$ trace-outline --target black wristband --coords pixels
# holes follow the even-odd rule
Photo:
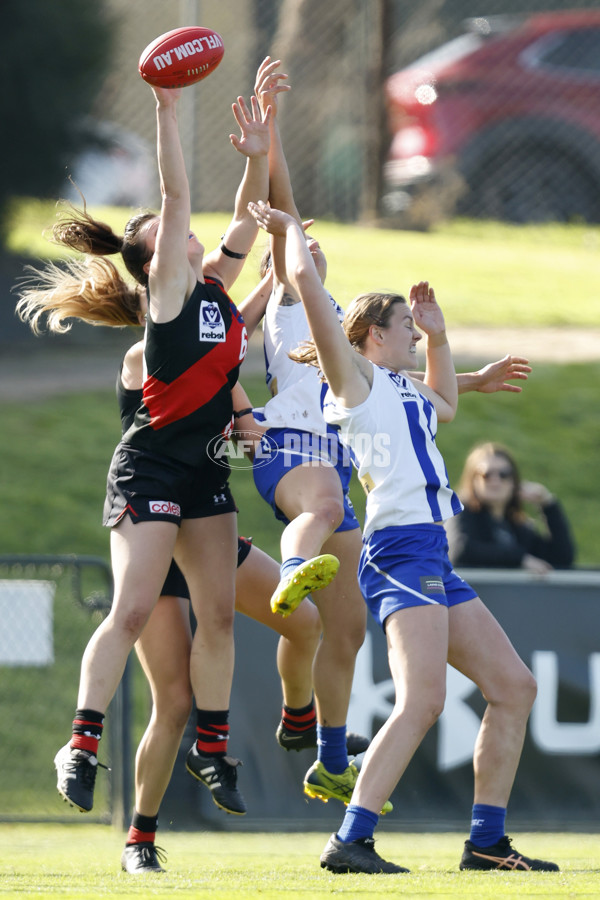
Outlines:
[[[253,412],[253,408],[246,408],[239,411],[234,410],[233,414],[234,418],[240,418],[248,414],[252,414]]]
[[[236,259],[245,259],[248,254],[244,253],[245,254],[234,252],[227,248],[223,241],[221,242],[220,249],[223,254],[231,258]]]

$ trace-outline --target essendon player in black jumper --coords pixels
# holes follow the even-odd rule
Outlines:
[[[125,443],[154,452],[164,452],[186,464],[205,466],[207,444],[215,435],[215,423],[223,423],[222,434],[228,438],[233,424],[231,389],[237,380],[239,367],[247,348],[247,334],[243,319],[219,282],[207,277],[204,283],[198,282],[179,317],[167,323],[147,322],[145,360],[147,371],[143,385],[143,401],[130,428],[124,436]],[[169,352],[174,345],[178,348],[176,355]]]
[[[227,485],[227,470],[222,459],[216,464],[208,454],[209,444],[218,435],[228,438],[233,428],[233,407],[231,393],[247,348],[247,332],[241,316],[219,282],[209,278],[205,283],[198,281],[177,319],[157,324],[148,317],[146,328],[145,367],[142,402],[114,455],[109,475],[104,524],[114,526],[128,513],[134,521],[176,521],[197,516],[197,506],[203,507],[208,499],[217,496],[228,512],[235,509]],[[164,494],[148,503],[158,479]],[[135,471],[135,490],[129,488],[129,477]]]
[[[247,810],[237,786],[236,765],[227,758],[228,714],[233,668],[233,628],[237,541],[236,514],[223,466],[214,465],[204,450],[209,438],[228,433],[232,426],[231,390],[246,351],[247,337],[244,323],[226,293],[240,273],[245,258],[256,237],[257,227],[247,209],[248,201],[268,198],[269,109],[262,117],[254,97],[249,110],[241,97],[232,107],[241,135],[230,135],[231,144],[246,158],[245,172],[236,196],[235,213],[220,246],[209,254],[190,230],[190,196],[175,110],[181,91],[152,88],[156,101],[158,156],[162,200],[160,216],[146,211],[131,218],[122,237],[84,211],[74,210],[54,227],[55,240],[87,255],[84,259],[34,273],[22,293],[18,311],[37,331],[45,314],[52,331],[66,330],[64,320],[74,315],[100,324],[136,324],[140,313],[140,285],[147,288],[147,319],[143,402],[130,429],[116,449],[110,469],[104,520],[111,528],[111,552],[115,589],[111,612],[92,637],[84,653],[72,740],[56,754],[57,787],[64,799],[84,812],[92,809],[98,745],[106,709],[115,692],[129,654],[156,603],[173,557],[186,578],[197,623],[190,661],[190,678],[196,702],[198,738],[187,755],[187,769],[210,788],[215,802],[229,812],[243,814]],[[119,252],[139,287],[132,287],[105,256]]]
[[[161,870],[160,850],[155,845],[159,811],[172,771],[191,708],[191,688],[189,678],[189,662],[191,643],[188,588],[180,571],[174,562],[161,592],[161,596],[135,646],[136,651],[151,688],[153,701],[152,716],[138,748],[135,763],[135,806],[121,859],[122,867],[132,875]],[[321,630],[318,612],[308,599],[304,600],[294,615],[287,618],[272,615],[269,600],[279,580],[279,565],[268,555],[245,539],[239,537],[236,580],[236,610],[276,631],[280,636],[277,652],[277,664],[285,707],[306,710],[305,716],[313,718],[313,739],[316,746],[316,722],[312,694],[312,665]],[[142,400],[143,342],[139,341],[127,351],[117,382],[117,392],[123,432],[127,433]],[[243,302],[244,316],[251,334],[258,318],[248,307],[256,301],[260,286]],[[239,397],[235,400],[238,411],[251,403],[238,383],[235,390]],[[270,288],[263,297],[262,306],[266,301]]]

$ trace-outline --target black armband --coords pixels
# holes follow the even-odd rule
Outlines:
[[[221,242],[220,247],[221,252],[228,257],[235,259],[239,259],[242,260],[246,258],[248,254],[246,253],[239,253],[229,250],[223,242]]]
[[[248,414],[252,414],[253,412],[253,408],[249,407],[251,408],[246,408],[239,411],[234,410],[233,414],[234,418],[240,418]]]

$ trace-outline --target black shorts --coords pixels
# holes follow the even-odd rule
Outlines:
[[[173,559],[160,595],[179,597],[190,600],[187,584],[183,575],[179,567]],[[252,546],[251,541],[242,537],[238,537],[237,567],[239,568],[250,552]]]
[[[202,518],[237,511],[223,468],[215,464],[207,457],[206,464],[200,468],[192,467],[170,457],[152,454],[122,443],[115,450],[107,478],[107,493],[104,507],[103,524],[108,527],[114,527],[127,513],[134,523],[145,521],[167,521],[179,525],[183,519]]]

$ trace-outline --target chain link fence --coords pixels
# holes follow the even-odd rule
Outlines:
[[[82,653],[89,638],[109,608],[112,597],[112,575],[106,562],[94,556],[0,556],[0,611],[3,625],[0,635],[0,793],[0,821],[73,821],[74,811],[58,796],[52,760],[57,751],[69,738],[76,697]],[[85,821],[121,824],[131,801],[131,771],[129,678],[125,676],[109,710],[103,743],[111,773],[101,772],[98,778],[94,809]]]
[[[302,216],[374,222],[420,228],[458,214],[516,221],[600,221],[600,3],[582,0],[577,15],[561,0],[491,0],[475,3],[464,0],[331,0],[252,0],[224,3],[213,0],[129,0],[105,0],[117,34],[111,72],[99,95],[92,117],[119,127],[123,147],[113,154],[112,167],[103,174],[96,163],[81,186],[90,201],[156,206],[159,200],[154,150],[155,130],[152,95],[137,73],[137,62],[142,49],[159,34],[184,24],[208,24],[223,36],[226,54],[216,73],[182,96],[180,119],[195,211],[230,211],[244,164],[227,139],[236,128],[230,105],[238,94],[251,95],[257,66],[266,53],[281,59],[293,91],[281,100],[280,123],[298,205]]]

